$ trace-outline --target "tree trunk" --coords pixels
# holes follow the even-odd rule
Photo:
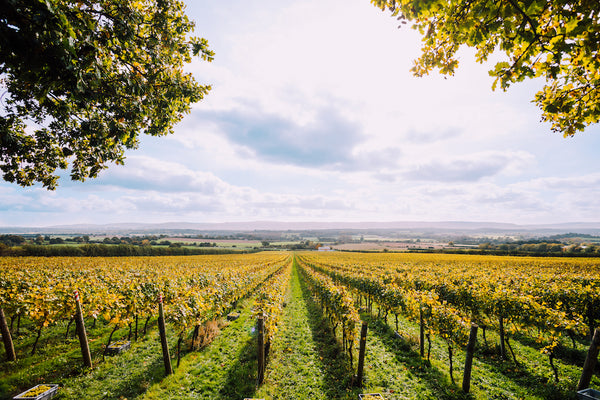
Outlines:
[[[488,345],[486,337],[486,330],[487,326],[486,325],[482,325],[482,334],[485,346],[488,347]]]
[[[194,349],[196,344],[197,339],[198,340],[200,326],[201,325],[197,324],[194,329],[191,342],[191,349]]]
[[[178,339],[177,346],[177,366],[178,368],[180,364],[181,354],[181,344],[183,340],[182,335],[180,335]]]
[[[577,348],[574,332],[571,330],[568,331],[568,336],[569,336],[572,342],[572,346],[575,351]]]
[[[425,345],[424,341],[425,337],[425,331],[424,322],[423,311],[421,308],[419,317],[420,323],[419,322],[420,330],[420,337],[419,335],[420,341],[420,352],[421,358],[424,358],[425,352]],[[429,360],[429,355],[428,358]]]
[[[552,350],[549,355],[549,359],[551,367],[553,371],[555,379],[555,383],[559,383],[559,380],[558,371],[553,361],[554,361],[554,354]]]
[[[65,340],[68,339],[68,335],[70,330],[70,327],[75,320],[75,316],[71,318],[68,323],[65,335]]]
[[[590,304],[589,306],[588,304],[587,311],[588,326],[589,332],[589,338],[593,340],[593,335],[595,334],[594,327],[594,320],[595,320],[594,316],[595,314],[593,309]]]
[[[32,356],[35,355],[36,350],[39,339],[40,338],[43,326],[44,325],[41,325],[38,330],[37,336],[33,345],[31,353]]]
[[[456,384],[455,383],[453,376],[453,350],[451,345],[448,345],[449,363],[449,370],[452,384]]]
[[[430,334],[428,333],[427,332],[426,337],[428,342],[427,359],[429,362],[430,360],[431,342]]]
[[[148,323],[151,318],[151,316],[148,316],[145,321],[143,331],[143,335],[145,336],[147,331],[147,327]]]
[[[108,340],[105,347],[103,354],[103,358],[104,358],[107,352],[108,347],[110,344],[112,340],[113,335],[118,328],[118,325],[115,325],[109,336]]]
[[[510,344],[509,340],[509,336],[506,336],[505,340],[511,354],[513,358],[515,365],[519,365],[514,352],[511,345]]]

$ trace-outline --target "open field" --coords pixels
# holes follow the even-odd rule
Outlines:
[[[592,289],[598,284],[598,263],[590,259],[536,259],[496,257],[406,254],[352,254],[307,252],[296,255],[291,270],[292,254],[269,252],[249,255],[92,259],[3,259],[0,297],[12,333],[17,361],[6,361],[7,350],[0,351],[0,399],[7,399],[38,383],[58,383],[62,386],[56,399],[241,399],[248,397],[271,399],[357,399],[359,393],[378,392],[386,399],[573,399],[589,343],[585,316],[579,316],[574,304],[570,315],[558,312],[561,306],[531,295],[529,306],[537,304],[558,324],[567,321],[571,336],[557,326],[546,332],[529,320],[506,314],[503,332],[507,346],[503,355],[499,330],[491,311],[480,310],[479,324],[488,327],[484,335],[480,328],[474,355],[470,394],[464,393],[461,387],[465,358],[461,320],[466,313],[458,307],[449,307],[460,319],[439,314],[449,303],[434,303],[447,293],[452,280],[445,280],[445,292],[437,292],[435,268],[444,268],[446,278],[468,275],[471,288],[491,270],[497,284],[508,278],[513,284],[506,293],[531,290],[545,282],[544,292],[558,291],[549,277],[559,270],[562,287],[583,278]],[[105,286],[89,274],[102,264],[115,274],[110,280],[115,293],[105,292],[119,307],[109,308],[87,288],[80,288],[93,365],[85,368],[70,309],[59,298],[71,299],[71,288],[58,287],[52,278],[62,269],[75,283],[78,275],[66,271],[88,268],[86,277],[78,285],[93,281],[97,288]],[[420,324],[411,308],[416,305],[408,301],[404,307],[393,308],[388,295],[377,297],[368,292],[376,283],[388,285],[387,293],[397,290],[395,300],[415,293],[389,280],[391,276],[402,277],[402,283],[418,278],[422,289],[429,285],[430,300],[421,306],[433,312],[427,316],[425,353],[421,355]],[[142,313],[144,301],[137,294],[146,280],[163,282],[156,286],[164,292],[167,336],[174,373],[166,376],[158,329],[155,298],[151,295],[147,315]],[[264,382],[257,386],[258,365],[256,313],[262,313],[277,325],[271,331]],[[361,389],[353,377],[357,372],[358,338],[349,339],[360,326],[349,326],[349,317],[368,324],[364,376]],[[27,272],[31,284],[51,286],[51,290],[34,293],[12,291],[11,272],[28,268],[41,268],[38,275]],[[110,335],[113,339],[131,339],[131,349],[115,356],[102,356]],[[334,306],[325,299],[346,299],[355,316],[346,308],[343,321],[336,318]],[[206,344],[198,347],[193,327],[211,322]],[[64,315],[56,311],[53,320],[44,319],[43,307],[66,307]],[[240,275],[239,270],[251,277],[226,288],[223,283]],[[139,318],[128,319],[129,303],[135,297]],[[600,387],[599,369],[595,369],[591,387]],[[186,316],[197,315],[193,320],[182,321],[181,306],[186,305]],[[233,310],[241,316],[229,322],[225,316]],[[446,330],[439,324],[441,320],[457,323]],[[547,356],[550,339],[557,339],[551,348],[552,359]],[[122,273],[124,282],[137,282],[135,286],[120,286]],[[204,280],[212,284],[197,286],[189,284]],[[359,275],[365,285],[363,290],[356,284]],[[389,282],[369,279],[384,275]],[[593,299],[582,287],[582,298]],[[449,346],[452,350],[452,375],[450,371]],[[520,273],[539,279],[535,284]],[[14,308],[14,299],[18,298],[22,308]],[[26,310],[18,320],[16,310]],[[97,318],[88,310],[99,309]],[[41,319],[48,322],[40,332]],[[128,280],[130,270],[136,280]]]
[[[207,243],[205,242],[213,243],[217,243],[217,245],[229,246],[233,245],[237,245],[247,247],[261,246],[261,241],[257,240],[228,239],[189,238],[173,237],[167,237],[159,240],[167,240],[171,242],[186,243]]]
[[[392,241],[375,241],[373,242],[347,243],[330,246],[336,250],[361,251],[381,251],[385,249],[392,250],[402,250],[425,249],[441,249],[449,247],[446,243],[432,242],[412,243]]]

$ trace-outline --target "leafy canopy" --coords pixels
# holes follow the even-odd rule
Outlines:
[[[199,56],[206,61],[212,61],[214,54],[208,47],[207,40],[189,36],[194,26],[185,14],[182,0],[0,0],[0,98],[0,166],[5,180],[25,186],[40,182],[48,189],[55,189],[58,178],[56,171],[70,167],[71,179],[79,180],[95,176],[111,162],[123,164],[124,150],[137,147],[139,134],[164,135],[172,132],[174,126],[190,109],[191,104],[201,100],[211,87],[198,84],[190,74],[183,71],[184,64],[191,62],[191,56]]]
[[[562,132],[564,136],[572,136],[578,131],[583,131],[585,127],[600,120],[600,9],[598,0],[372,0],[373,4],[383,9],[387,8],[403,23],[410,21],[423,36],[422,54],[412,69],[415,75],[424,76],[436,67],[443,74],[452,75],[458,64],[455,54],[462,44],[477,48],[476,60],[483,63],[495,50],[506,53],[507,61],[498,62],[490,73],[495,79],[493,89],[499,84],[505,91],[512,83],[535,77],[543,77],[547,80],[544,88],[535,95],[534,101],[542,111],[542,121],[550,121],[553,131]]]

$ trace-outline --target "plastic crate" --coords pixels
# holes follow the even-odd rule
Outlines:
[[[237,320],[240,316],[240,313],[233,313],[233,312],[227,315],[227,320],[229,321],[233,321]]]
[[[127,350],[131,348],[131,343],[130,341],[126,341],[124,342],[116,342],[112,343],[107,347],[106,352],[107,355],[115,355]]]
[[[14,397],[13,396],[13,400],[45,400],[53,398],[56,394],[59,388],[59,384],[41,384],[35,386],[20,394]],[[50,388],[44,392],[39,394],[35,396],[26,395],[31,391],[41,386],[46,386]]]
[[[593,389],[589,388],[577,392],[577,396],[579,400],[599,400],[600,398],[600,391]]]
[[[384,399],[382,395],[379,393],[370,393],[366,394],[359,394],[359,399],[362,400],[382,400]]]

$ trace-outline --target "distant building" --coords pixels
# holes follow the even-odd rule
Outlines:
[[[322,246],[317,248],[318,251],[332,251],[332,249],[328,246]]]

